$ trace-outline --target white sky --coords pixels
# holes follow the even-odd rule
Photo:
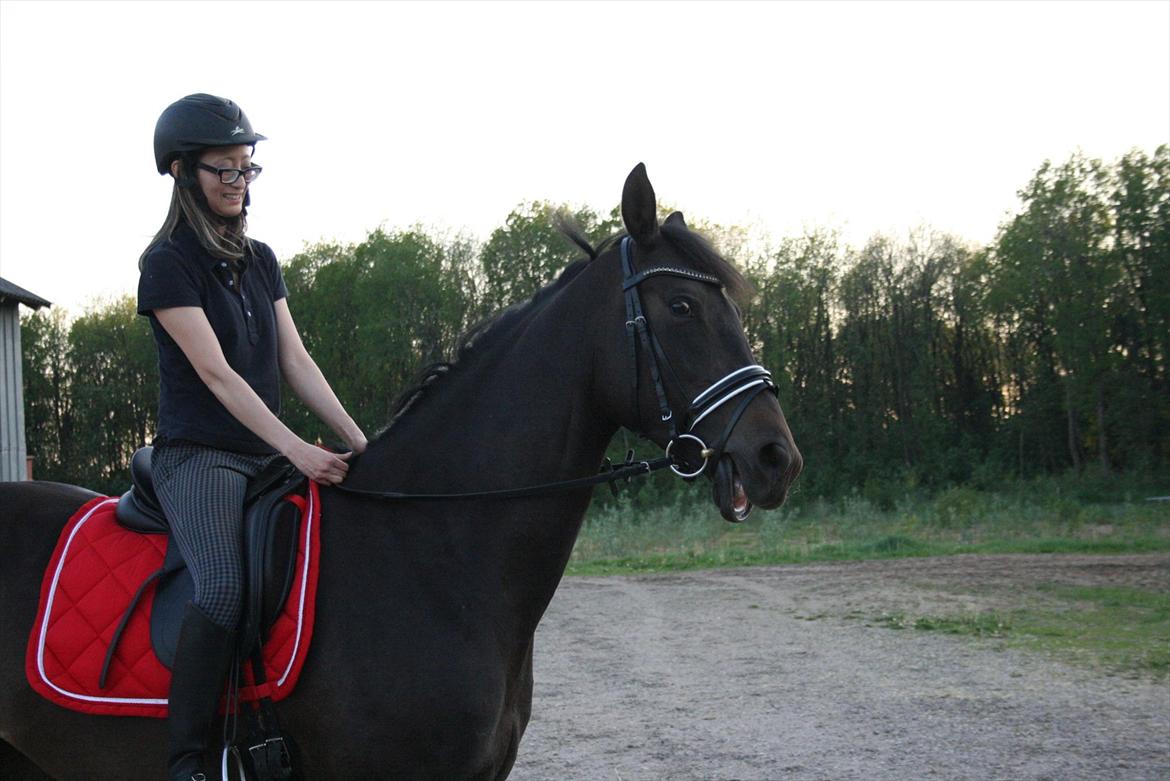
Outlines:
[[[191,92],[208,92],[235,99],[265,136],[254,158],[266,171],[254,186],[249,234],[272,245],[282,260],[322,238],[358,242],[377,225],[465,230],[484,240],[522,200],[544,199],[607,210],[618,202],[623,179],[636,162],[644,161],[661,200],[712,222],[758,226],[776,238],[816,226],[837,228],[855,245],[879,230],[900,234],[920,224],[986,243],[1043,160],[1063,161],[1077,149],[1110,162],[1135,146],[1148,152],[1170,140],[1170,2],[765,2],[341,3],[36,2],[0,0],[0,275],[76,313],[96,297],[135,292],[137,256],[165,217],[171,182],[153,170],[153,124],[165,105]]]

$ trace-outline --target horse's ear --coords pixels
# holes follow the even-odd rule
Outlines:
[[[639,163],[628,176],[624,185],[622,197],[622,218],[628,233],[639,246],[650,247],[658,237],[657,207],[655,194],[647,175],[644,164]]]
[[[664,222],[667,225],[677,226],[683,228],[687,228],[683,215],[680,211],[675,211],[668,216]]]

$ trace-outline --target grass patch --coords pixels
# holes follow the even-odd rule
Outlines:
[[[1014,613],[1015,644],[1054,655],[1074,663],[1086,663],[1122,672],[1143,672],[1165,677],[1170,671],[1170,594],[1127,587],[1093,587],[1051,586],[1042,589],[1046,595],[1055,598],[1064,609],[1023,609]]]
[[[1076,493],[1064,477],[1005,486],[993,492],[958,486],[930,496],[907,489],[891,510],[883,510],[863,496],[855,495],[833,500],[795,496],[785,508],[771,512],[758,511],[742,525],[724,523],[710,503],[708,491],[701,485],[683,487],[670,496],[657,495],[643,508],[635,499],[592,508],[579,537],[568,566],[569,575],[668,571],[719,567],[977,553],[1078,553],[1111,554],[1170,551],[1170,502],[1145,502],[1145,493],[1118,489],[1113,495],[1101,488]]]
[[[1170,674],[1170,594],[1131,587],[1084,587],[1060,585],[1044,585],[1014,596],[1020,603],[1031,606],[1003,612],[989,611],[948,615],[928,615],[884,614],[873,619],[875,624],[898,630],[916,630],[1000,640],[1005,646],[1041,652],[1072,664],[1128,675],[1149,675],[1163,680]]]
[[[1012,619],[999,613],[991,612],[977,613],[949,616],[908,616],[904,614],[884,614],[877,619],[877,624],[894,629],[911,629],[949,634],[982,637],[1004,637],[1012,631]]]

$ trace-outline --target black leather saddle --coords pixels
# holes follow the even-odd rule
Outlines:
[[[297,545],[301,523],[301,509],[284,498],[301,489],[306,479],[286,458],[278,457],[250,482],[245,499],[243,546],[245,598],[239,631],[240,649],[246,655],[268,631],[279,615],[294,583]],[[172,665],[185,605],[193,596],[193,580],[176,546],[168,542],[164,564],[140,586],[111,641],[101,676],[103,688],[110,663],[125,625],[148,585],[157,580],[151,616],[151,638],[156,655],[168,669]],[[152,447],[143,447],[133,454],[131,465],[132,487],[118,500],[116,518],[122,526],[141,533],[168,534],[169,528],[154,491],[151,473]]]

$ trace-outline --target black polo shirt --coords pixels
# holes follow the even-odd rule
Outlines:
[[[158,351],[160,390],[156,444],[171,439],[191,441],[226,450],[257,454],[274,453],[274,449],[236,420],[211,392],[174,340],[168,335],[152,310],[184,306],[202,307],[230,366],[250,385],[273,413],[280,415],[280,375],[274,302],[288,295],[274,252],[266,245],[252,240],[254,250],[235,284],[229,263],[211,255],[200,244],[193,230],[184,223],[174,230],[171,238],[155,246],[145,258],[138,289],[138,314],[149,316]]]

